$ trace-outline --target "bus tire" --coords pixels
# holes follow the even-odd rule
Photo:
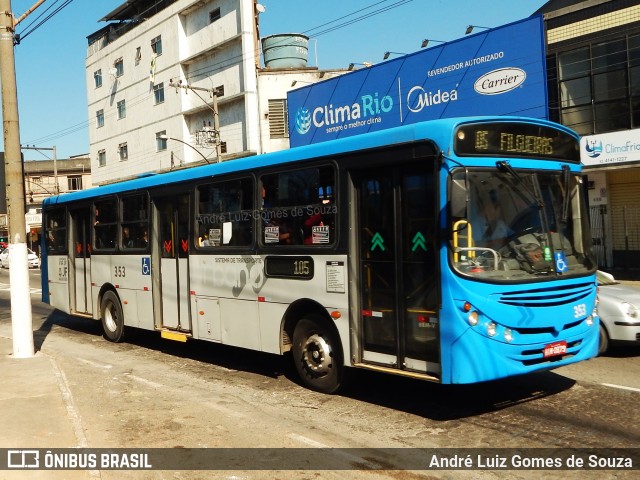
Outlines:
[[[322,318],[316,315],[308,315],[300,320],[294,329],[292,352],[296,370],[303,384],[310,389],[324,393],[334,393],[339,389],[342,383],[344,370],[342,354],[338,334],[332,329],[327,327]]]
[[[105,338],[110,341],[116,343],[122,341],[124,334],[124,317],[122,307],[118,297],[113,291],[106,291],[101,302],[101,320]]]
[[[608,350],[609,344],[609,338],[606,329],[600,323],[599,330],[599,341],[598,356],[603,355]]]

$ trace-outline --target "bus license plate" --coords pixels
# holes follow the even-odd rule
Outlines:
[[[560,341],[556,342],[546,345],[544,348],[543,354],[544,358],[552,357],[557,356],[563,355],[567,353],[567,341]]]

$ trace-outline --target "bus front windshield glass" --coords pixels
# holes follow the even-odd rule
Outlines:
[[[453,175],[451,184],[456,198],[452,198],[451,257],[455,269],[462,274],[489,281],[517,281],[591,273],[597,268],[591,249],[591,236],[588,221],[588,213],[583,201],[581,178],[567,169],[556,171],[513,170],[507,162],[498,162],[498,168],[457,170]]]

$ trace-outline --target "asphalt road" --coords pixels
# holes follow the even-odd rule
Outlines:
[[[445,386],[362,371],[354,372],[352,386],[337,395],[323,395],[300,387],[289,359],[203,342],[175,343],[160,339],[158,333],[128,330],[125,343],[113,344],[103,339],[99,323],[58,313],[39,301],[39,271],[30,272],[36,348],[54,358],[65,375],[85,428],[89,447],[128,447],[207,448],[217,447],[360,448],[640,448],[640,347],[615,348],[606,356],[549,372],[471,386]],[[368,472],[322,472],[322,478],[442,478],[440,474],[399,471],[383,474]],[[574,471],[554,472],[564,478],[637,478],[637,471]],[[473,478],[540,478],[540,471],[473,472]],[[7,271],[0,271],[0,304],[6,308],[9,299]],[[102,472],[102,478],[143,478],[126,472]],[[276,478],[272,475],[242,472],[225,478]],[[277,474],[277,478],[314,478],[318,475]],[[447,472],[446,478],[469,478],[469,472]],[[156,478],[213,478],[175,474]],[[0,334],[11,326],[0,324]],[[393,463],[393,458],[377,460]]]

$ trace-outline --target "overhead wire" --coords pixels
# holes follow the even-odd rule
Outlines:
[[[64,0],[63,3],[54,10],[47,16],[34,25],[41,18],[58,3],[63,0],[56,0],[49,6],[29,24],[25,26],[23,31],[27,33],[20,33],[19,36],[21,42],[32,33],[42,26],[56,15],[62,10],[74,1],[72,0]],[[34,26],[29,30],[28,30],[33,24]]]

